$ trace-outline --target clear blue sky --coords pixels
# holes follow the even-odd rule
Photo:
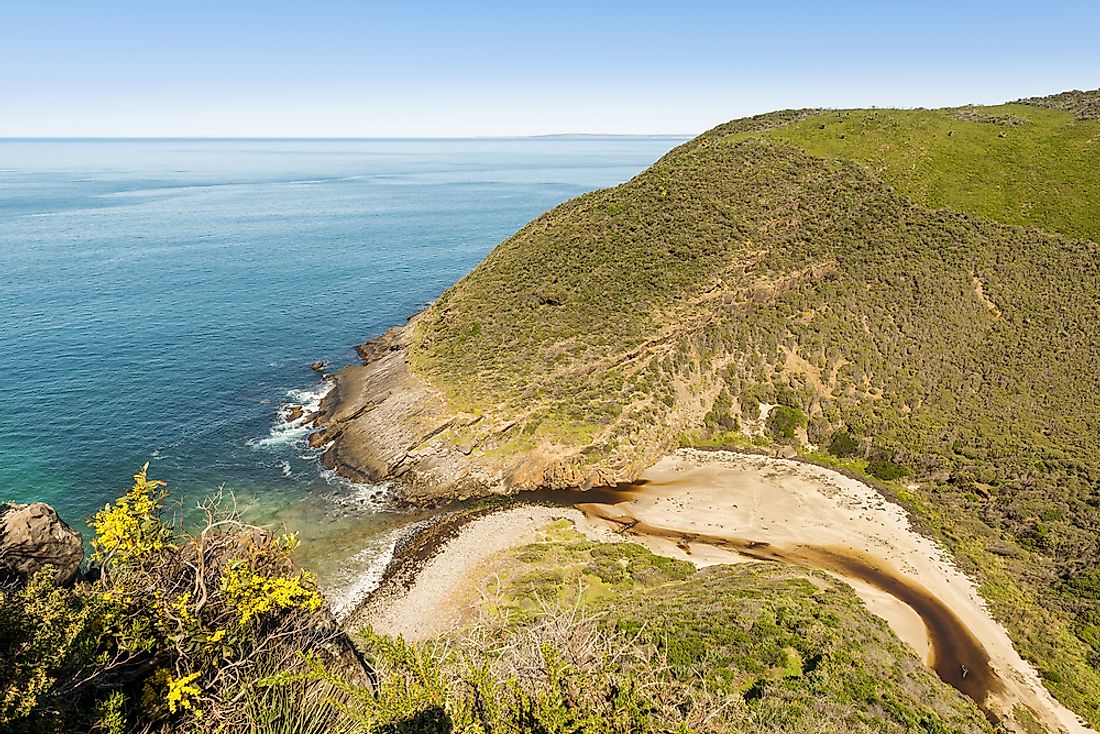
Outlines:
[[[515,135],[569,132],[696,133],[728,119],[777,108],[809,106],[933,106],[1002,101],[1021,96],[1100,86],[1100,2],[891,2],[774,2],[600,2],[371,2],[222,2],[0,0],[0,136],[228,135],[232,136]]]

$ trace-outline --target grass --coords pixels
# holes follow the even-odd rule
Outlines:
[[[764,134],[771,139],[792,144],[818,157],[859,161],[871,169],[896,191],[929,208],[945,208],[1012,225],[1041,228],[1068,236],[1100,241],[1100,209],[1094,204],[1100,197],[1100,120],[1078,121],[1070,112],[1016,104],[978,108],[987,118],[1012,115],[1030,123],[1012,126],[962,120],[958,110],[849,110],[825,112]]]
[[[627,669],[650,671],[656,685],[681,691],[686,685],[694,701],[723,702],[722,717],[697,731],[913,731],[989,731],[989,725],[973,704],[933,675],[881,620],[869,614],[849,587],[821,573],[770,564],[747,563],[696,571],[690,564],[657,556],[634,543],[598,544],[577,539],[577,534],[559,523],[545,530],[544,541],[515,551],[512,563],[494,580],[491,602],[507,632],[492,633],[499,639],[536,624],[548,614],[564,618],[577,614],[595,619],[616,648],[629,648],[640,654]]]
[[[373,677],[369,686],[355,687],[315,665],[312,678],[328,686],[340,703],[341,721],[352,721],[364,732],[525,731],[609,734],[687,733],[718,734],[808,731],[854,734],[922,732],[993,732],[992,727],[972,702],[939,680],[881,621],[868,613],[849,587],[823,574],[797,568],[755,563],[696,570],[689,564],[656,556],[634,543],[603,545],[586,542],[565,523],[544,527],[541,541],[513,553],[512,562],[499,567],[479,622],[445,637],[414,644],[363,630],[358,644]],[[271,720],[278,725],[284,705],[277,705]]]

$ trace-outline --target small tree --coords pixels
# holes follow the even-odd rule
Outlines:
[[[853,457],[859,450],[860,446],[858,442],[849,431],[845,430],[839,432],[834,435],[828,447],[828,452],[834,456],[842,458]]]
[[[766,424],[771,435],[778,440],[785,442],[793,442],[796,437],[796,431],[806,426],[807,419],[804,413],[799,409],[785,405],[776,405],[769,411]]]

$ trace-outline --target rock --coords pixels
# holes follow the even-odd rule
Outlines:
[[[330,439],[325,430],[321,430],[313,433],[308,437],[308,444],[310,448],[319,448],[328,442]]]
[[[327,363],[323,361],[320,360],[313,362],[310,366],[311,369],[318,372],[323,372],[327,367]]]
[[[286,409],[285,421],[289,423],[299,420],[304,414],[304,408],[300,405],[291,405]]]
[[[80,534],[67,525],[48,504],[39,502],[26,505],[10,504],[0,504],[0,581],[24,581],[46,566],[52,566],[55,570],[55,578],[60,585],[70,583],[76,576],[84,555],[83,541]]]
[[[777,454],[780,458],[792,459],[798,457],[798,452],[793,446],[785,445],[778,449]]]

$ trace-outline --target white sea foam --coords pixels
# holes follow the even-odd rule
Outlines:
[[[322,468],[319,473],[325,481],[336,488],[332,498],[333,504],[341,510],[349,514],[356,514],[366,511],[375,511],[385,509],[389,499],[392,483],[386,482],[377,484],[357,483],[341,475],[333,469]]]
[[[345,566],[348,570],[346,577],[335,579],[323,589],[337,619],[342,622],[355,608],[359,602],[380,586],[386,568],[394,556],[397,544],[405,529],[396,529],[355,554],[347,560]]]
[[[260,439],[250,439],[247,443],[251,448],[267,449],[295,444],[303,441],[313,430],[306,420],[308,416],[318,410],[323,399],[333,389],[333,383],[326,381],[310,388],[296,388],[288,390],[286,394],[289,401],[280,405],[277,416],[267,436]],[[301,406],[304,415],[293,421],[286,420],[291,407],[296,405]]]

